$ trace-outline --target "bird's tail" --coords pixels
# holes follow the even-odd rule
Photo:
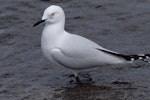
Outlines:
[[[150,54],[138,54],[136,55],[122,55],[122,57],[126,59],[128,61],[142,60],[142,61],[150,63],[150,62],[146,60],[146,59],[150,58]]]
[[[150,54],[141,54],[133,55],[129,55],[121,54],[114,52],[104,50],[100,50],[102,51],[108,54],[110,54],[124,59],[128,61],[130,61],[141,60],[145,62],[150,63],[150,62],[146,60],[149,58],[150,58]],[[97,49],[99,50],[101,49]]]

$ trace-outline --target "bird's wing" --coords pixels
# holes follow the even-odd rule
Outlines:
[[[125,61],[124,59],[108,53],[97,49],[106,50],[95,43],[85,38],[79,36],[75,36],[73,35],[68,37],[62,38],[65,40],[60,41],[60,44],[55,47],[57,48],[52,49],[51,52],[52,56],[56,61],[62,65],[67,67],[70,68],[78,70],[87,69],[94,68],[92,67],[97,67],[101,65],[105,65],[110,64],[120,63]]]

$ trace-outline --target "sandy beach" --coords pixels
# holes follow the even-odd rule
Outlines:
[[[74,84],[74,77],[71,77],[72,73],[69,72],[60,66],[53,64],[44,57],[41,50],[40,46],[40,42],[41,34],[44,24],[40,25],[35,28],[32,27],[34,23],[40,20],[45,9],[52,4],[61,6],[64,10],[66,15],[66,25],[65,29],[69,32],[83,36],[90,39],[95,42],[104,47],[111,50],[125,54],[133,54],[150,53],[150,0],[1,0],[0,3],[0,56],[0,100],[150,100],[150,64],[140,61],[136,61],[130,64],[123,64],[108,66],[100,66],[99,70],[94,71],[87,73],[80,74],[79,76],[83,81],[88,78],[92,78],[92,81],[86,82],[82,84]]]

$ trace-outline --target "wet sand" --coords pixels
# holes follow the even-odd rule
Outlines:
[[[122,53],[134,54],[141,53],[150,53],[150,6],[150,0],[83,0],[85,1],[78,0],[1,0],[0,3],[0,50],[0,100],[150,100],[150,64],[145,63],[141,61],[137,61],[131,64],[119,65],[106,66],[102,67],[98,70],[87,73],[79,74],[84,83],[80,84],[77,84],[73,81],[74,77],[69,76],[73,73],[68,72],[60,66],[57,66],[48,61],[43,55],[40,48],[40,39],[42,30],[44,25],[41,25],[35,28],[32,27],[34,23],[41,19],[42,14],[45,8],[46,8],[50,5],[55,4],[60,5],[64,10],[66,14],[66,30],[72,33],[81,35],[90,39],[96,42],[106,48]],[[92,78],[92,82],[88,81],[84,82],[88,78]]]

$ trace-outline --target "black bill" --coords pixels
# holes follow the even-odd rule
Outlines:
[[[44,20],[40,20],[42,21],[39,21],[32,26],[34,27],[46,21]]]

